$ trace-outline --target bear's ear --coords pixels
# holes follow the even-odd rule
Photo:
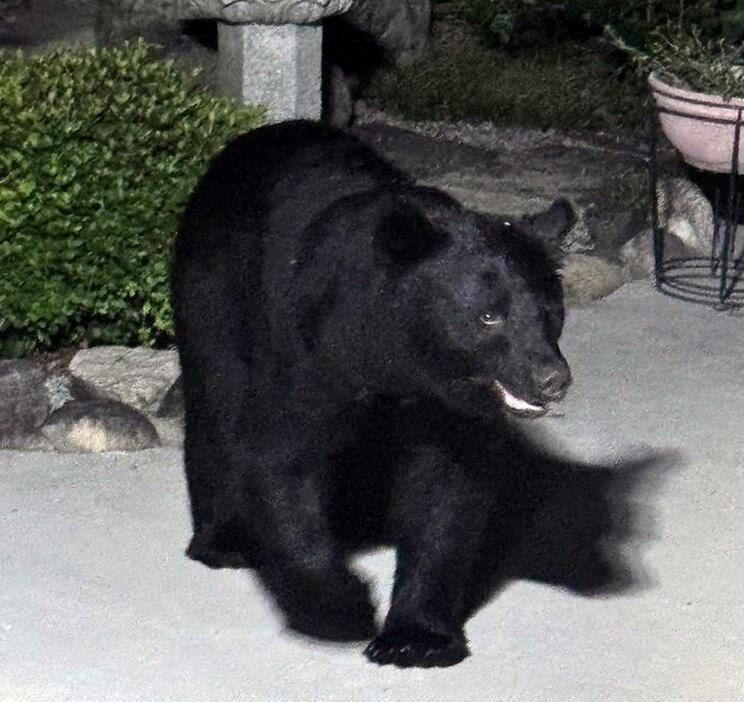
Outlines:
[[[518,227],[535,240],[539,241],[548,253],[557,263],[561,262],[564,255],[561,245],[563,238],[577,223],[578,217],[571,203],[565,197],[554,201],[548,210],[532,215],[527,215],[517,222]]]
[[[374,236],[374,242],[378,251],[382,252],[387,259],[400,266],[409,266],[431,257],[450,242],[449,234],[441,228],[435,226],[419,211],[414,206],[398,203],[383,216],[376,229]]]

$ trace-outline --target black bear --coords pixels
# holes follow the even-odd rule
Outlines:
[[[537,416],[563,397],[571,376],[558,344],[563,324],[562,293],[555,263],[542,246],[510,224],[469,211],[441,191],[418,185],[354,136],[314,122],[296,121],[256,129],[228,145],[209,168],[188,203],[176,242],[172,274],[173,303],[186,409],[185,464],[195,534],[186,553],[212,567],[254,567],[294,630],[339,641],[372,638],[377,634],[367,586],[346,564],[350,550],[375,539],[397,547],[397,565],[391,607],[382,630],[365,651],[372,661],[406,666],[452,665],[469,654],[463,627],[469,608],[465,591],[483,548],[482,536],[494,508],[498,475],[527,454],[515,456],[504,411]]]

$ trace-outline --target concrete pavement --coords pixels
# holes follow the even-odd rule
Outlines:
[[[163,449],[130,454],[64,455],[0,452],[0,699],[4,702],[142,702],[359,700],[573,702],[735,702],[744,699],[744,363],[743,318],[664,298],[648,285],[635,282],[589,308],[571,310],[562,343],[576,380],[561,417],[541,418],[530,427],[574,458],[609,463],[649,451],[676,451],[677,459],[634,495],[644,528],[626,546],[639,574],[638,586],[622,593],[588,598],[535,582],[515,581],[475,615],[466,628],[474,655],[455,668],[431,671],[384,669],[366,663],[359,646],[322,645],[288,634],[251,573],[209,570],[181,555],[190,531],[179,451]],[[362,556],[356,565],[373,580],[383,614],[394,563],[389,549]]]

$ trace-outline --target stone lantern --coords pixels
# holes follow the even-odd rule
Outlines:
[[[216,19],[218,23],[219,56],[218,61],[218,78],[222,92],[245,103],[260,103],[267,107],[270,121],[280,121],[293,118],[319,119],[321,113],[322,37],[322,18],[346,12],[355,0],[177,0],[177,14],[182,19]]]

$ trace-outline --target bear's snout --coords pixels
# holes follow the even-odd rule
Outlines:
[[[571,382],[571,374],[568,365],[564,359],[560,358],[555,361],[541,365],[541,366],[533,371],[533,379],[542,396],[546,402],[558,401],[564,397]]]

